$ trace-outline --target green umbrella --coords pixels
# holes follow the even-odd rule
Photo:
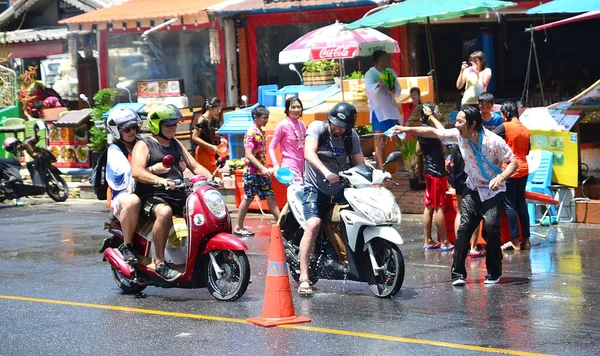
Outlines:
[[[430,31],[430,19],[438,20],[478,14],[517,5],[513,2],[494,0],[406,0],[402,2],[383,7],[381,10],[360,19],[347,25],[344,29],[351,30],[359,28],[393,27],[411,23],[422,22],[426,21],[427,38],[429,50],[429,58],[430,66],[433,72],[435,84],[436,100],[440,100],[437,85],[437,74],[434,67],[434,57]]]

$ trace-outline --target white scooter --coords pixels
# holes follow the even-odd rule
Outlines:
[[[372,292],[378,297],[387,298],[396,294],[403,284],[405,269],[403,256],[399,247],[403,241],[396,227],[401,223],[401,212],[393,194],[385,187],[373,187],[391,180],[389,173],[366,165],[358,165],[348,170],[339,172],[341,183],[345,186],[344,195],[349,204],[334,206],[323,223],[310,267],[310,279],[313,284],[320,278],[334,280],[354,280],[368,283]],[[287,261],[293,278],[298,282],[300,273],[299,256],[299,246],[305,227],[302,202],[304,187],[300,185],[290,185],[287,192],[289,211],[281,220],[281,226]],[[336,158],[332,152],[318,152],[319,158],[324,162],[335,162]],[[393,152],[388,157],[383,166],[399,160],[401,156],[400,152]]]

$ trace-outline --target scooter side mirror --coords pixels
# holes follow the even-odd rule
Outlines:
[[[33,127],[34,131],[35,135],[36,134],[40,131],[48,130],[46,125],[43,121],[39,120],[41,121],[36,121],[36,122]]]
[[[386,160],[383,164],[383,168],[384,167],[389,164],[392,163],[399,161],[402,157],[402,156],[401,152],[397,151],[396,151],[389,154]]]
[[[162,163],[165,168],[170,168],[172,167],[175,160],[173,156],[171,155],[167,155],[163,158]]]
[[[317,154],[318,158],[323,162],[334,162],[337,160],[335,155],[333,152],[329,151],[321,151],[317,152]]]
[[[217,160],[217,166],[220,168],[224,167],[224,164],[225,166],[227,160],[227,156],[220,156]]]

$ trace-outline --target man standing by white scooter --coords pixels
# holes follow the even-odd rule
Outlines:
[[[329,113],[327,122],[316,121],[310,124],[306,132],[304,152],[305,158],[305,182],[303,202],[303,210],[306,226],[300,245],[300,284],[298,290],[299,294],[306,296],[312,295],[312,288],[309,282],[309,265],[315,249],[315,243],[320,231],[322,222],[330,206],[344,202],[343,185],[339,184],[339,172],[345,165],[348,156],[352,165],[358,165],[366,163],[361,149],[359,135],[353,130],[357,116],[357,109],[346,101],[335,105]],[[338,162],[322,162],[317,155],[317,151],[329,151],[335,154]]]

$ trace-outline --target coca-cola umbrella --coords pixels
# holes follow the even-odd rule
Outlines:
[[[383,50],[389,53],[396,53],[400,52],[399,46],[395,40],[377,30],[369,28],[363,28],[351,31],[341,31],[347,25],[336,21],[336,23],[314,30],[304,35],[289,45],[279,53],[279,64],[285,64],[305,62],[313,60],[347,59],[362,56],[370,56],[376,50]]]
[[[400,51],[397,41],[375,29],[367,28],[363,28],[351,31],[341,31],[347,25],[336,21],[335,23],[312,31],[304,35],[289,45],[279,53],[279,64],[286,64],[306,62],[312,60],[340,60],[343,71],[343,60],[363,56],[371,56],[375,50],[383,50],[389,53],[399,53]],[[343,97],[343,84],[342,86],[342,99]],[[343,81],[343,73],[340,76]]]

